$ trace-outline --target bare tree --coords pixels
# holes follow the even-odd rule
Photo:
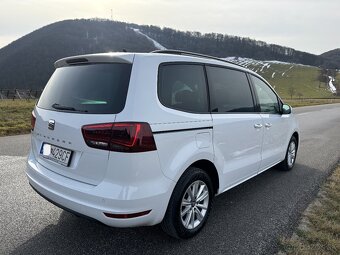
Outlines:
[[[291,98],[292,100],[292,98],[295,93],[295,88],[292,86],[291,85],[288,89],[288,92]]]
[[[326,76],[327,78],[327,70],[323,68],[321,68],[320,70],[319,68],[319,73],[317,79],[319,82],[319,88],[321,88],[321,85],[322,83],[326,83],[327,81]]]
[[[300,101],[301,99],[303,96],[304,95],[300,92],[298,92],[297,95],[299,97]]]

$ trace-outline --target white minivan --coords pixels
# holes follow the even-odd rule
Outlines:
[[[245,68],[217,58],[183,51],[165,50],[149,53],[112,53],[87,55],[64,58],[55,63],[56,69],[46,86],[32,113],[32,143],[27,166],[27,176],[30,184],[36,192],[54,204],[70,212],[95,219],[107,225],[117,227],[130,227],[160,224],[169,235],[179,238],[189,238],[198,233],[207,221],[214,196],[223,192],[278,164],[284,170],[293,169],[299,142],[298,126],[289,106],[285,105],[269,84],[259,75]]]

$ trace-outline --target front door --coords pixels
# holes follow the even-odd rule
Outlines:
[[[280,107],[279,100],[277,96],[269,86],[263,81],[255,76],[251,76],[257,96],[260,108],[263,128],[264,128],[264,132],[262,150],[262,161],[260,171],[266,170],[268,168],[283,160],[284,158],[286,147],[286,131],[289,127],[289,121],[286,115],[282,115],[280,111]]]
[[[211,66],[206,67],[209,84],[211,103],[211,108],[213,124],[213,141],[216,166],[223,170],[222,183],[220,185],[222,190],[226,190],[252,176],[257,174],[260,166],[263,130],[261,117],[259,113],[255,112],[253,97],[247,77],[244,72],[221,67]]]

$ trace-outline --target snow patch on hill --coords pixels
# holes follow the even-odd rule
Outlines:
[[[330,76],[328,76],[329,80],[328,86],[329,84],[329,90],[334,94],[338,93],[337,92],[336,88],[333,83],[335,81],[334,77]]]
[[[230,57],[222,58],[224,59],[231,62],[247,67],[251,65],[251,66],[255,66],[262,65],[263,69],[265,67],[270,68],[270,67],[272,64],[291,65],[291,69],[294,65],[301,66],[312,67],[312,66],[294,63],[280,61],[272,60],[264,60],[264,61],[252,59],[251,58],[235,57],[234,56]],[[262,67],[260,71],[262,72],[263,71]]]
[[[131,29],[138,34],[139,34],[145,37],[154,44],[155,47],[160,50],[166,50],[166,48],[155,40],[151,38],[145,34],[140,31],[140,29],[134,28]]]
[[[261,67],[260,72],[263,72],[263,70],[266,66],[267,68],[267,70],[270,66],[270,64],[268,63],[266,63]]]
[[[287,76],[287,73],[293,68],[297,66],[304,66],[306,65],[278,61],[274,61],[272,60],[268,61],[264,61],[247,58],[239,57],[226,57],[228,58],[223,58],[228,61],[245,67],[257,73],[264,73],[270,70],[272,74],[271,77],[273,80],[277,75],[281,75],[282,77]],[[290,67],[284,70],[279,70],[278,71],[274,64],[286,65],[290,65]]]
[[[284,76],[287,71],[291,70],[294,66],[292,64],[292,66],[287,69],[287,70],[282,73],[282,78]]]

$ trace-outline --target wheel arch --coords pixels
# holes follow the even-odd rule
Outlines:
[[[219,177],[218,172],[213,162],[210,161],[205,159],[201,159],[203,160],[199,160],[191,164],[184,172],[185,172],[191,167],[196,167],[201,169],[207,173],[211,179],[214,189],[214,193],[217,194],[219,190],[219,185],[220,185],[219,181]]]
[[[296,138],[297,142],[297,147],[299,147],[299,141],[300,143],[299,138],[299,133],[296,131],[291,135]]]

